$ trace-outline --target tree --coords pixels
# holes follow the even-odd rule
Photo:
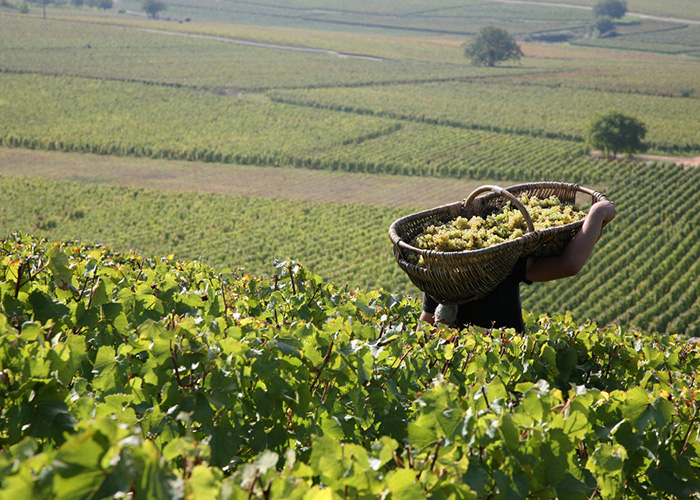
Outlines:
[[[597,115],[590,125],[587,140],[592,147],[600,150],[608,156],[614,157],[619,153],[631,154],[637,151],[642,151],[647,148],[642,142],[646,134],[646,126],[636,118],[625,115],[617,111],[610,111],[604,114]]]
[[[627,5],[625,1],[621,0],[600,0],[593,8],[594,15],[597,17],[608,16],[612,18],[618,19],[623,17],[627,10]]]
[[[510,34],[505,30],[501,28],[493,26],[488,26],[481,29],[479,33],[468,43],[465,49],[465,56],[471,59],[472,63],[477,65],[493,67],[496,63],[512,59],[518,60],[524,55],[518,45]]]
[[[143,0],[142,8],[148,15],[150,17],[154,19],[158,17],[158,13],[166,9],[165,3],[159,0]]]
[[[589,32],[590,36],[594,38],[602,38],[608,36],[613,36],[616,34],[615,29],[615,23],[610,16],[601,16],[596,18],[594,24],[590,27]]]

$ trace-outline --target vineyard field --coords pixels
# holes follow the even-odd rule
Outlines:
[[[329,279],[367,289],[378,287],[380,283],[396,285],[397,289],[410,290],[410,285],[393,261],[387,230],[392,221],[405,213],[406,209],[361,205],[347,205],[238,196],[204,195],[197,193],[173,193],[136,189],[30,179],[3,177],[0,198],[0,232],[6,233],[14,228],[57,239],[72,235],[84,241],[104,242],[122,250],[139,249],[150,254],[176,254],[178,258],[197,259],[219,267],[241,267],[252,273],[268,272],[275,258],[295,257]]]
[[[151,254],[174,253],[178,258],[199,259],[214,266],[240,266],[254,273],[267,272],[275,258],[294,257],[327,279],[366,289],[382,289],[414,294],[419,293],[394,262],[387,231],[391,221],[416,209],[370,205],[350,205],[183,193],[175,194],[158,191],[6,177],[2,179],[0,231],[23,230],[56,239],[78,236],[85,241],[103,241],[123,250],[138,248]],[[687,335],[700,335],[700,313],[697,309],[700,292],[700,269],[696,243],[700,226],[695,208],[700,202],[696,192],[686,199],[668,198],[668,193],[688,183],[700,182],[700,169],[685,170],[675,166],[640,166],[632,162],[596,162],[599,167],[588,174],[606,182],[588,185],[602,187],[618,207],[619,215],[606,231],[590,261],[578,277],[522,288],[526,310],[550,312],[570,310],[578,321],[594,318],[602,323],[615,321],[647,329]],[[653,259],[660,254],[669,257],[658,263]],[[633,175],[639,184],[626,182]],[[348,183],[354,175],[345,174]],[[570,180],[560,176],[552,180]]]
[[[262,2],[233,3],[225,2],[203,2],[197,5],[175,5],[167,14],[176,18],[247,24],[280,26],[343,32],[352,31],[370,34],[428,34],[432,33],[470,35],[496,18],[504,19],[508,28],[516,32],[523,32],[569,25],[586,16],[577,10],[569,9],[532,8],[524,9],[502,3],[481,0],[471,1],[456,4],[452,2],[433,2],[427,9],[424,2],[397,2],[389,4],[379,4],[368,2],[358,2],[351,5],[340,2],[285,2],[273,4]],[[135,12],[141,9],[138,2],[127,0],[121,3]]]
[[[300,93],[274,95],[286,102],[269,102],[264,97],[234,98],[203,94],[191,90],[79,79],[5,74],[0,79],[4,97],[0,127],[0,141],[7,146],[133,156],[257,164],[305,166],[319,169],[468,178],[524,179],[533,175],[555,176],[565,174],[568,178],[583,179],[581,172],[595,169],[595,162],[586,156],[586,147],[578,140],[537,137],[548,132],[510,128],[512,123],[470,123],[457,110],[470,110],[477,119],[480,105],[493,111],[498,92],[507,93],[508,86],[480,85],[453,85],[400,86],[400,92],[383,88],[343,89],[305,91],[310,97],[299,98]],[[698,143],[680,141],[700,141],[696,130],[688,125],[674,128],[669,115],[668,128],[677,140],[672,148],[693,152]],[[564,135],[564,123],[575,124],[576,107],[558,116],[560,129],[550,135]],[[689,116],[697,100],[676,99],[678,112]],[[445,104],[442,110],[433,106],[435,116],[420,115],[430,102]],[[534,108],[520,108],[532,125],[536,113]],[[668,98],[644,96],[651,106]],[[447,102],[464,97],[464,105],[448,107]],[[481,103],[466,91],[466,86],[482,97]],[[353,109],[352,102],[363,102],[367,109]],[[569,91],[560,92],[562,106]],[[552,115],[541,115],[543,120],[554,121]],[[534,97],[536,88],[524,87]],[[675,126],[684,122],[676,116]],[[526,106],[525,94],[519,102]],[[423,108],[410,105],[417,101]],[[681,109],[680,103],[692,104]]]
[[[336,176],[341,186],[358,180],[391,190],[388,174],[429,180],[454,179],[469,185],[555,179],[600,187],[618,203],[620,215],[599,245],[601,257],[576,279],[525,289],[525,307],[538,311],[572,311],[576,320],[618,321],[629,326],[688,335],[698,331],[698,273],[694,243],[698,198],[693,190],[674,206],[668,196],[697,184],[697,171],[671,165],[600,161],[589,154],[582,138],[594,112],[620,107],[647,123],[649,140],[656,153],[697,156],[700,140],[697,130],[696,60],[683,55],[614,48],[614,43],[637,39],[657,45],[692,45],[697,30],[661,20],[623,21],[618,38],[599,47],[522,42],[526,56],[520,63],[491,68],[474,68],[461,54],[463,35],[407,34],[426,20],[446,31],[471,11],[483,17],[461,27],[468,32],[485,19],[518,11],[539,30],[543,22],[559,30],[583,23],[588,10],[474,1],[460,6],[440,3],[419,12],[414,1],[380,8],[365,2],[346,9],[331,3],[311,21],[312,3],[260,4],[249,1],[241,10],[290,15],[287,25],[336,24],[343,15],[366,23],[353,34],[283,28],[156,20],[113,12],[50,7],[48,19],[0,6],[0,89],[0,139],[5,147],[77,153],[193,161],[189,179],[203,172],[197,165],[206,162],[219,169],[230,168],[231,183],[249,184],[249,193],[221,191],[227,183],[203,179],[184,192],[176,179],[188,167],[173,163],[172,176],[162,170],[145,185],[154,190],[100,186],[121,182],[95,167],[92,177],[76,167],[73,184],[5,177],[3,230],[21,229],[58,239],[94,240],[151,253],[171,254],[225,266],[233,259],[254,272],[263,272],[276,257],[295,256],[326,278],[353,285],[416,293],[393,264],[385,235],[389,220],[414,208],[409,203],[386,202],[388,210],[366,200],[355,204],[320,187],[310,201],[313,179],[300,174],[295,181],[308,180],[309,186],[290,183],[277,208],[269,207],[264,174],[244,170],[252,166],[296,167],[279,174],[280,182],[305,168]],[[231,44],[230,40],[261,42],[286,46],[261,48]],[[230,12],[234,4],[203,2],[200,8]],[[291,223],[269,218],[285,206]],[[338,232],[349,221],[359,230],[351,235]],[[52,206],[49,201],[65,192],[66,205]],[[183,199],[199,211],[188,220]],[[311,224],[312,211],[324,222]],[[364,55],[387,59],[379,61],[357,58]],[[651,256],[667,256],[657,266]],[[384,26],[368,24],[384,17]],[[322,52],[294,52],[304,48]]]
[[[585,147],[581,143],[562,140],[538,138],[526,135],[504,134],[492,131],[475,130],[462,126],[437,126],[425,123],[406,124],[394,133],[359,143],[335,147],[315,154],[314,158],[329,169],[336,165],[350,165],[344,169],[352,171],[382,172],[473,179],[525,179],[534,175],[546,178],[562,176],[578,180],[597,167],[597,162],[590,158]]]
[[[700,332],[699,306],[700,286],[696,224],[696,208],[700,202],[700,193],[695,189],[678,199],[669,196],[669,192],[681,192],[686,182],[695,182],[700,176],[700,170],[695,168],[688,170],[676,167],[655,167],[639,168],[633,164],[620,165],[616,173],[619,181],[609,188],[609,196],[620,210],[619,219],[610,227],[612,243],[599,253],[600,259],[595,266],[585,270],[581,280],[553,282],[545,298],[541,287],[528,287],[523,293],[536,304],[539,298],[550,304],[540,303],[541,310],[553,310],[563,306],[579,315],[627,324],[631,323],[640,328],[662,331],[689,332]],[[631,184],[625,184],[624,178],[636,180]]]
[[[495,131],[471,130],[467,125],[441,126],[401,122],[398,116],[393,118],[267,101],[264,97],[234,98],[203,94],[189,90],[79,79],[5,74],[0,79],[4,98],[0,120],[0,143],[7,146],[64,151],[253,164],[303,166],[318,169],[448,177],[520,179],[534,170],[551,172],[574,171],[576,166],[592,164],[580,142],[551,140],[523,135],[508,135],[509,146],[503,144],[503,135]]]
[[[622,36],[615,40],[604,42],[591,40],[576,42],[580,44],[602,46],[631,50],[635,50],[662,53],[677,54],[689,53],[700,44],[700,26],[694,25],[692,26],[681,26],[677,29],[671,30],[665,30],[648,33],[633,33]]]
[[[438,25],[443,17],[453,17],[468,22],[479,22],[486,25],[494,18],[511,20],[509,24],[502,25],[510,32],[517,36],[544,31],[555,28],[560,29],[575,28],[584,26],[590,22],[591,15],[588,11],[579,9],[553,8],[549,6],[539,6],[532,4],[520,4],[513,2],[504,2],[487,1],[476,4],[462,6],[442,11],[437,10],[432,17]]]
[[[0,69],[118,79],[208,88],[220,92],[230,92],[236,89],[256,90],[274,88],[336,86],[463,78],[513,74],[506,68],[487,69],[471,66],[461,53],[464,39],[459,37],[418,39],[405,37],[342,35],[319,32],[269,28],[263,31],[251,27],[190,23],[155,26],[144,20],[113,18],[106,19],[72,15],[59,11],[57,18],[44,20],[38,17],[0,14]],[[598,81],[598,75],[615,79],[619,90],[638,89],[671,95],[694,84],[693,73],[683,76],[690,69],[679,59],[650,59],[649,55],[620,57],[621,68],[606,61],[617,57],[607,48],[604,57],[595,57],[596,50],[590,49],[571,61],[571,50],[561,53],[553,59],[537,56],[540,45],[524,43],[526,57],[521,64],[527,75],[544,71],[573,71],[576,77],[574,84],[582,80],[591,86]],[[693,35],[698,29],[670,31],[665,27],[646,33],[618,37],[614,43],[635,36],[671,38],[677,45],[687,40],[687,51],[694,51]],[[289,49],[313,49],[314,53],[236,45],[236,41],[262,42]],[[655,71],[651,63],[670,67],[667,71]],[[389,60],[381,61],[352,57],[353,54]],[[650,61],[642,71],[638,66],[644,58]],[[261,67],[258,63],[262,58],[269,62]],[[335,51],[335,55],[325,54],[322,50]],[[175,64],[184,58],[189,64]],[[339,52],[351,57],[338,57]]]
[[[134,81],[209,89],[220,92],[274,88],[338,85],[352,85],[403,80],[458,78],[486,74],[486,69],[472,67],[462,56],[462,51],[457,43],[452,51],[422,49],[425,53],[423,61],[406,55],[419,44],[406,42],[407,47],[401,49],[403,42],[383,41],[370,50],[369,55],[391,59],[387,61],[355,57],[344,57],[319,50],[314,53],[303,52],[314,39],[293,39],[272,36],[272,42],[284,46],[277,49],[241,45],[232,42],[248,40],[248,31],[206,29],[183,31],[147,28],[147,24],[106,25],[69,19],[49,19],[0,14],[0,68],[17,72],[29,72]],[[329,44],[321,39],[322,49],[344,46],[344,52],[361,52],[369,47],[350,38],[349,44]],[[291,49],[296,40],[299,50],[282,50],[285,46]],[[393,45],[399,45],[399,53],[392,49]],[[270,43],[270,37],[258,40]]]
[[[75,500],[700,500],[700,126],[700,3],[696,0],[628,0],[629,13],[615,24],[616,35],[593,39],[593,0],[463,0],[356,0],[177,0],[154,18],[146,17],[141,0],[119,0],[107,9],[92,8],[85,2],[0,1],[0,500],[48,499]],[[421,293],[397,264],[388,231],[392,222],[405,215],[464,199],[478,186],[567,181],[602,192],[615,202],[617,215],[604,229],[583,269],[574,277],[520,286],[525,330],[435,327],[421,321]],[[596,113],[616,109],[645,123],[650,154],[605,156],[583,141]],[[471,64],[464,45],[486,25],[501,26],[513,34],[525,57],[488,68]]]
[[[621,61],[615,63],[617,67],[605,67],[609,63],[601,63],[598,68],[589,67],[596,59],[592,59],[582,68],[543,74],[530,74],[519,77],[509,77],[499,78],[495,83],[509,83],[519,85],[532,85],[539,86],[545,94],[548,88],[563,88],[582,89],[609,93],[632,94],[641,94],[659,97],[696,97],[695,92],[697,67],[693,64],[676,60],[660,61],[656,55],[650,61],[648,53],[644,53],[643,58],[632,63]],[[625,52],[626,57],[634,59],[630,52]],[[609,54],[608,48],[603,53]],[[555,52],[554,57],[559,56]]]
[[[463,82],[441,82],[391,87],[336,88],[287,91],[275,91],[269,95],[279,100],[336,109],[341,108],[365,114],[396,116],[425,120],[432,120],[509,131],[584,139],[589,121],[598,113],[610,109],[619,109],[636,116],[646,124],[648,129],[647,140],[660,150],[672,150],[679,147],[694,151],[700,150],[700,133],[695,125],[700,108],[700,99],[675,98],[567,88],[550,88],[534,85],[523,86],[493,83]]]
[[[267,164],[341,144],[356,142],[394,131],[401,125],[385,118],[356,116],[268,102],[263,98],[228,98],[181,89],[80,79],[6,74],[0,76],[2,95],[0,134],[3,144],[42,149],[167,158]]]
[[[47,23],[35,16],[9,16],[1,21],[17,27],[18,32],[24,35],[18,38],[1,38],[8,48],[25,51],[37,45],[46,46],[57,41],[81,37],[80,32],[91,32],[102,45],[114,45],[114,41],[105,35],[118,29],[122,35],[136,37],[134,41],[142,40],[141,45],[146,46],[144,34],[149,32],[162,46],[167,40],[166,33],[176,33],[182,35],[210,36],[232,41],[246,41],[285,46],[289,48],[310,48],[325,49],[339,53],[361,55],[382,59],[447,63],[460,66],[471,74],[485,74],[489,72],[468,66],[462,52],[463,37],[430,36],[426,37],[373,35],[285,28],[266,26],[264,30],[255,25],[198,22],[155,24],[149,20],[139,18],[98,15],[83,11],[75,12],[60,10]],[[24,38],[41,26],[46,26],[46,32],[35,35],[36,40]],[[337,73],[339,77],[352,79],[353,75]],[[80,29],[84,23],[93,27]],[[278,73],[287,72],[283,65]],[[186,37],[179,37],[180,42],[186,42]],[[143,52],[144,58],[150,54]]]
[[[458,3],[444,1],[432,2],[427,10],[424,2],[405,1],[389,4],[366,2],[355,2],[350,6],[342,2],[310,2],[304,1],[270,3],[257,1],[243,3],[204,1],[194,5],[183,2],[169,8],[167,14],[180,19],[189,18],[206,21],[308,28],[341,32],[354,30],[366,33],[392,33],[401,32],[442,31],[474,32],[485,23],[497,20],[517,32],[533,31],[545,29],[554,30],[569,27],[574,23],[591,22],[594,0],[575,0],[566,2],[563,6],[554,6],[552,2],[538,0],[542,5],[538,7],[535,2],[530,2],[529,9],[510,2],[497,2],[486,0],[471,0]],[[629,12],[700,21],[700,10],[694,0],[675,0],[661,4],[652,0],[635,0],[629,7]],[[135,11],[140,11],[140,3],[134,0],[123,0],[123,7]],[[463,22],[456,24],[455,17]]]

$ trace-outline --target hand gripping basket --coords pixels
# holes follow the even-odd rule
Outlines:
[[[604,194],[574,184],[554,182],[539,182],[517,185],[506,188],[488,185],[478,188],[464,200],[403,217],[393,222],[389,231],[398,265],[405,271],[416,286],[443,304],[460,304],[483,297],[490,292],[511,273],[518,259],[529,256],[548,256],[561,254],[568,243],[583,225],[584,220],[539,231],[534,230],[531,218],[524,207],[516,198],[523,194],[545,198],[554,195],[565,204],[574,205],[578,193],[590,195],[592,203],[608,199]],[[428,225],[445,223],[460,216],[466,218],[476,215],[484,217],[501,208],[508,200],[523,213],[529,231],[522,236],[487,248],[468,251],[446,252],[420,249],[409,244]],[[409,256],[415,256],[414,262],[423,256],[424,266],[418,266],[408,261]]]

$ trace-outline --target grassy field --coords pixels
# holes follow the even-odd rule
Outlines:
[[[23,176],[101,185],[125,186],[170,192],[193,192],[290,200],[396,207],[407,209],[425,209],[462,199],[482,184],[495,182],[488,179],[473,180],[370,174],[354,174],[350,176],[340,172],[222,164],[182,161],[129,158],[89,154],[65,154],[56,152],[0,148],[0,175]]]
[[[244,266],[255,272],[268,272],[275,257],[295,256],[327,279],[354,286],[417,292],[394,263],[386,231],[392,219],[411,211],[461,199],[478,184],[558,179],[598,187],[615,199],[620,214],[603,237],[589,266],[576,278],[524,289],[525,307],[540,311],[572,310],[574,316],[668,332],[694,334],[700,329],[698,249],[698,171],[669,165],[600,161],[590,156],[582,139],[594,113],[615,107],[634,114],[648,125],[648,139],[657,151],[697,155],[698,69],[696,25],[627,16],[614,39],[574,39],[570,45],[531,42],[543,33],[586,33],[590,13],[588,9],[474,0],[467,3],[357,3],[352,5],[308,2],[265,3],[203,2],[170,6],[162,15],[191,22],[152,20],[125,12],[140,10],[138,2],[122,1],[119,12],[49,7],[46,21],[34,7],[28,16],[0,6],[0,139],[9,148],[1,149],[1,231],[23,230],[50,237],[102,241],[119,248],[204,260],[218,266]],[[492,68],[472,67],[462,54],[462,43],[483,24],[508,17],[502,24],[518,36],[526,56],[519,62]],[[680,0],[665,8],[666,16],[696,15]],[[651,3],[629,4],[631,13],[657,14]]]

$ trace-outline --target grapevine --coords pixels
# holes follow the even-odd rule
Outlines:
[[[41,240],[15,233],[0,242],[0,426],[0,497],[8,498],[20,491],[30,498],[117,498],[134,491],[133,498],[307,499],[312,498],[532,498],[675,499],[698,498],[700,479],[698,348],[673,336],[646,334],[617,327],[574,322],[570,316],[526,316],[526,332],[472,329],[455,336],[453,329],[424,330],[416,327],[420,304],[409,297],[377,291],[348,291],[322,279],[292,260],[277,263],[273,276],[252,276],[237,269],[216,270],[201,263],[117,252],[105,246]]]

